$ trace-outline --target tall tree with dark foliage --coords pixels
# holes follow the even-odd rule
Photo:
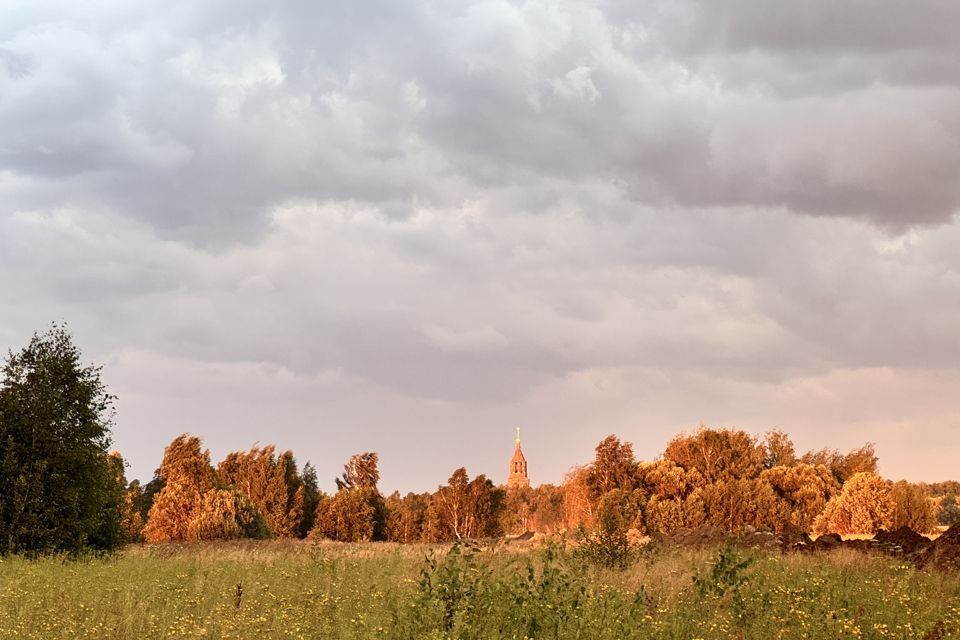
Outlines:
[[[109,549],[121,544],[119,504],[123,488],[117,485],[117,474],[108,452],[114,400],[102,383],[100,367],[82,365],[80,352],[65,327],[54,324],[46,333],[34,335],[29,344],[18,353],[9,353],[3,366],[0,386],[0,552],[19,552],[31,554],[53,551],[77,552],[86,548]]]

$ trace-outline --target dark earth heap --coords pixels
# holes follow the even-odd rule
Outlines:
[[[892,531],[880,531],[870,540],[844,540],[836,534],[827,534],[813,540],[804,532],[789,528],[780,533],[763,532],[748,528],[737,534],[732,535],[712,526],[678,530],[655,538],[656,543],[667,547],[702,548],[730,541],[742,547],[811,553],[826,552],[836,549],[851,549],[863,552],[878,553],[907,560],[921,568],[930,568],[943,571],[960,571],[960,525],[953,525],[936,540],[932,540],[905,527]]]

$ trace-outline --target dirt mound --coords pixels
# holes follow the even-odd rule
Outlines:
[[[766,531],[759,531],[748,529],[739,534],[736,538],[736,544],[742,547],[756,549],[779,550],[781,547],[781,542],[774,533]]]
[[[922,567],[929,567],[946,571],[960,571],[960,525],[955,524],[917,555],[917,564]]]
[[[778,536],[781,548],[787,551],[806,551],[812,549],[814,542],[807,533],[798,528],[788,524]]]
[[[681,528],[661,537],[661,541],[664,545],[692,548],[696,548],[712,546],[722,543],[729,538],[729,534],[723,530],[713,526],[707,525],[695,528]]]
[[[842,543],[843,548],[851,549],[863,552],[875,552],[880,549],[873,539],[850,539],[848,540],[843,540]]]
[[[817,551],[827,551],[839,548],[843,545],[843,540],[838,534],[825,534],[818,537],[813,543],[812,550]]]
[[[933,543],[929,539],[905,526],[893,531],[879,531],[873,539],[878,548],[885,553],[895,556],[911,556],[929,547]]]

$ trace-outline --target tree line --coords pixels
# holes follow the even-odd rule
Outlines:
[[[0,552],[33,553],[114,548],[125,543],[217,540],[239,538],[301,538],[352,541],[440,542],[526,532],[599,531],[618,536],[666,533],[678,528],[710,525],[732,531],[748,526],[775,531],[790,529],[820,533],[867,533],[906,526],[922,533],[960,520],[959,483],[923,484],[887,481],[878,474],[875,448],[870,444],[846,453],[828,449],[798,454],[788,435],[775,430],[760,438],[739,430],[701,428],[675,437],[656,461],[637,461],[631,444],[611,435],[600,442],[590,463],[572,469],[561,484],[507,490],[481,474],[472,478],[461,467],[433,492],[383,495],[379,487],[378,454],[364,451],[351,457],[335,480],[336,491],[329,495],[320,490],[316,471],[309,463],[300,468],[293,453],[266,446],[231,453],[214,466],[199,437],[184,433],[167,446],[160,467],[148,483],[126,482],[122,457],[110,450],[114,400],[100,379],[100,368],[82,365],[79,352],[65,327],[55,325],[5,360],[0,387]]]

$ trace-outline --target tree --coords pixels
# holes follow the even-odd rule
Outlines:
[[[792,466],[780,465],[767,469],[761,474],[761,478],[770,484],[784,505],[781,511],[785,520],[777,524],[778,531],[788,524],[803,531],[809,531],[815,519],[824,509],[828,501],[840,491],[840,486],[833,474],[827,467],[821,464],[814,467],[805,463],[798,463]]]
[[[950,526],[960,523],[960,506],[958,503],[956,495],[951,494],[944,497],[940,504],[940,511],[938,516],[938,520],[941,525]]]
[[[730,429],[710,429],[702,426],[692,435],[680,434],[669,442],[664,454],[665,458],[674,462],[688,471],[695,470],[699,472],[708,484],[720,479],[731,478],[756,478],[763,468],[766,453],[763,446],[757,443],[756,438],[743,431]]]
[[[301,480],[304,492],[303,505],[303,517],[301,521],[298,533],[299,537],[303,538],[307,536],[310,531],[314,526],[317,508],[323,496],[319,489],[317,477],[314,466],[309,462],[304,465],[301,476]]]
[[[614,435],[609,435],[597,445],[595,452],[595,460],[592,466],[588,481],[594,500],[598,499],[609,491],[615,489],[632,490],[635,481],[634,474],[636,464],[631,443],[623,443]]]
[[[868,443],[857,449],[852,450],[842,457],[835,471],[840,478],[841,482],[845,482],[856,474],[861,473],[872,473],[876,474],[878,470],[878,457],[875,451],[875,445],[872,443]]]
[[[533,518],[533,504],[534,490],[529,486],[524,487],[512,487],[506,489],[504,507],[501,517],[501,527],[506,534],[521,534],[531,530]]]
[[[630,562],[630,540],[628,533],[631,529],[643,532],[642,512],[645,495],[642,490],[613,489],[603,494],[597,504],[597,525],[592,535],[583,537],[577,549],[577,553],[605,566],[624,568]]]
[[[510,534],[521,534],[525,532],[537,532],[554,533],[564,527],[564,494],[561,488],[550,484],[545,484],[535,488],[527,487],[517,487],[507,488],[501,518],[501,527],[504,532]]]
[[[816,534],[833,533],[844,535],[849,534],[873,534],[882,529],[889,530],[892,524],[893,504],[890,485],[877,474],[869,472],[862,472],[853,475],[844,485],[839,495],[833,497],[827,504],[823,513],[815,520],[813,529]]]
[[[556,533],[564,527],[564,493],[561,487],[550,484],[544,484],[534,488],[532,501],[533,519],[531,530],[550,534]]]
[[[646,528],[649,533],[666,533],[685,526],[684,509],[683,499],[679,498],[664,497],[655,495],[650,498],[646,506],[645,514]],[[702,507],[700,513],[702,514]]]
[[[632,491],[621,489],[614,489],[604,494],[597,506],[598,521],[597,528],[600,534],[615,537],[626,536],[628,530],[635,529],[641,532],[645,531],[645,526],[643,521],[644,509],[647,503],[647,498],[643,490],[637,489]]]
[[[380,477],[378,469],[378,455],[374,452],[365,452],[353,455],[344,467],[344,472],[340,478],[335,479],[338,490],[360,488],[376,490]]]
[[[667,458],[653,462],[640,464],[637,473],[640,484],[652,495],[675,498],[683,498],[696,488],[703,487],[706,483],[701,473],[695,468],[687,470]]]
[[[575,529],[581,526],[588,528],[593,528],[595,521],[594,506],[592,496],[592,490],[589,483],[591,472],[591,466],[574,467],[566,474],[561,488],[563,492],[563,510],[565,526],[569,529]]]
[[[163,488],[165,484],[164,480],[160,474],[160,470],[156,469],[152,478],[143,488],[143,492],[142,499],[140,503],[140,512],[144,522],[148,519],[149,512],[153,505],[155,498]]]
[[[136,542],[143,542],[143,534],[144,520],[141,513],[142,493],[139,482],[135,480],[128,484],[125,477],[126,464],[119,452],[114,451],[109,454],[109,460],[114,476],[114,488],[118,509],[118,519],[115,524],[111,522],[109,527],[100,534],[111,537],[118,536],[123,543]]]
[[[851,451],[846,454],[842,454],[838,450],[826,448],[821,450],[808,452],[802,457],[801,461],[812,466],[823,465],[830,469],[838,481],[842,484],[854,475],[862,472],[876,473],[878,468],[878,461],[873,443],[867,443],[863,447]]]
[[[407,543],[418,542],[423,539],[426,515],[430,499],[430,494],[423,494],[409,493],[401,498],[397,491],[385,500],[388,514],[387,533],[387,540],[395,542]]]
[[[785,432],[778,430],[772,430],[766,434],[764,442],[765,455],[764,460],[764,467],[768,469],[779,466],[783,466],[787,467],[795,465],[798,462],[793,442]]]
[[[960,481],[947,481],[943,482],[931,483],[925,485],[930,496],[935,497],[957,496],[960,492]]]
[[[785,518],[781,516],[781,505],[771,485],[763,479],[729,478],[704,486],[703,493],[704,513],[709,524],[731,532],[737,531],[748,525],[759,529],[781,529]]]
[[[263,448],[255,447],[248,452],[231,452],[218,466],[217,473],[221,481],[237,488],[252,501],[264,515],[271,535],[275,537],[293,537],[298,535],[304,512],[305,489],[296,469],[296,464],[292,452],[288,451],[276,456],[275,447],[271,445]]]
[[[358,542],[382,539],[377,535],[378,522],[377,503],[378,497],[382,504],[382,497],[367,488],[342,489],[329,498],[322,499],[317,507],[315,525],[309,535],[310,539],[328,539],[343,542]]]
[[[932,532],[937,527],[937,510],[936,503],[928,497],[925,492],[920,486],[902,480],[892,484],[891,489],[891,498],[893,505],[891,528],[895,530],[904,527],[923,534]]]
[[[202,450],[199,438],[184,434],[177,438],[166,448],[159,472],[164,482],[163,488],[155,497],[144,531],[146,542],[189,541],[223,539],[243,537],[269,537],[269,532],[264,517],[253,503],[239,491],[221,486],[210,462],[209,451]]]
[[[345,542],[375,540],[385,540],[387,531],[387,510],[383,497],[377,488],[379,477],[377,453],[366,452],[352,456],[345,466],[343,476],[335,480],[339,491],[331,498],[322,499],[317,506],[314,526],[309,535],[310,538],[325,538]]]
[[[124,500],[121,512],[121,526],[126,542],[142,542],[145,523],[143,507],[143,490],[138,480],[132,480],[124,493]]]
[[[447,485],[439,487],[437,492],[432,495],[427,512],[425,529],[427,538],[432,541],[440,542],[471,538],[490,537],[500,534],[500,525],[499,521],[504,501],[504,492],[496,488],[491,481],[483,475],[479,475],[471,481],[464,468],[458,468],[450,477]]]
[[[108,454],[114,399],[103,384],[99,367],[81,365],[81,354],[65,327],[54,324],[46,333],[34,335],[28,345],[18,353],[9,352],[3,366],[0,386],[0,553],[62,551],[77,552],[89,547],[108,549],[119,544],[119,495],[114,464]]]

